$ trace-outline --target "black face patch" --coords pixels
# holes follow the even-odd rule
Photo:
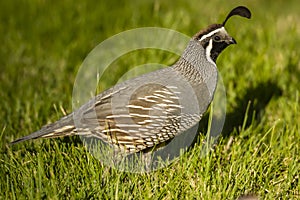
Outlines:
[[[216,62],[216,60],[219,55],[229,44],[224,41],[215,41],[213,40],[212,48],[210,54],[211,59],[215,62]]]

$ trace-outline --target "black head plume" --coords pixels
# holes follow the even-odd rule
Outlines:
[[[233,16],[238,15],[242,17],[244,17],[250,19],[251,17],[251,13],[249,9],[243,6],[239,6],[235,8],[227,15],[227,16],[223,23],[222,24],[224,27],[229,18]]]

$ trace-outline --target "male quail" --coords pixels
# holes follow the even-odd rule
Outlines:
[[[99,139],[110,146],[117,152],[124,152],[128,154],[144,151],[165,142],[172,140],[175,136],[184,132],[197,124],[210,104],[213,98],[217,83],[217,68],[215,63],[218,56],[225,48],[231,44],[236,44],[236,42],[227,32],[224,27],[225,23],[231,16],[238,15],[243,17],[250,18],[252,13],[245,7],[240,6],[233,9],[228,15],[222,24],[214,24],[199,32],[191,39],[179,60],[173,65],[120,83],[96,96],[77,110],[70,114],[51,124],[44,126],[39,130],[27,136],[18,139],[12,142],[12,145],[29,139],[44,138],[51,138],[63,136],[82,135]]]

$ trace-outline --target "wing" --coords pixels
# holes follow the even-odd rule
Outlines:
[[[78,133],[90,137],[95,137],[100,139],[106,143],[111,145],[118,151],[129,153],[141,151],[167,141],[199,122],[203,113],[206,109],[209,103],[205,99],[206,103],[205,108],[200,109],[196,93],[193,93],[193,88],[187,81],[182,78],[180,74],[170,68],[166,68],[129,81],[118,85],[100,94],[92,101],[78,110],[74,118]],[[208,94],[207,87],[203,89],[202,94]]]

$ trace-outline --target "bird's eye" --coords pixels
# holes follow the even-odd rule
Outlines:
[[[218,36],[214,36],[214,41],[220,41],[221,38]]]

